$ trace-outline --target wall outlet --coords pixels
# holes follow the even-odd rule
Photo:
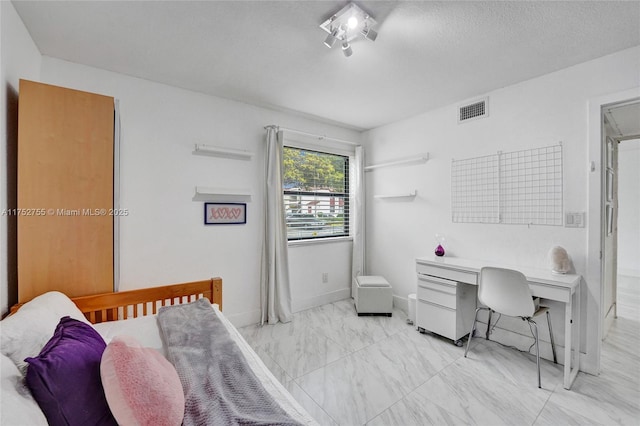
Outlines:
[[[323,272],[322,275],[322,282],[324,283],[328,283],[328,272]]]

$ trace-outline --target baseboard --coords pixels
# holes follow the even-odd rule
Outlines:
[[[640,270],[636,269],[617,268],[617,274],[620,275],[635,277],[639,277],[640,279]]]
[[[350,288],[346,288],[305,299],[292,301],[292,312],[294,313],[311,308],[349,298],[350,296]],[[242,327],[259,323],[261,315],[259,309],[235,314],[224,314],[236,328]]]
[[[237,328],[255,324],[259,323],[260,321],[261,314],[259,309],[230,315],[225,314],[226,318]]]
[[[398,309],[402,310],[404,313],[408,315],[408,298],[401,297],[396,295],[393,295],[393,306]]]
[[[522,334],[496,326],[490,335],[490,339],[508,346],[513,346],[522,351],[527,351],[534,342],[533,337]],[[553,362],[553,356],[550,342],[540,338],[540,357]],[[555,343],[557,360],[558,363],[564,365],[564,341],[560,342],[556,339]],[[474,339],[484,339],[486,334],[486,323],[478,321]],[[532,354],[535,352],[532,348]]]
[[[351,297],[351,289],[349,288],[342,289],[305,299],[295,300],[292,301],[292,310],[295,314],[295,312],[299,312],[304,310],[349,298]]]

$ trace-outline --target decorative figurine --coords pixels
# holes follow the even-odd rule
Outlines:
[[[559,274],[566,274],[570,269],[571,265],[570,259],[568,254],[564,248],[559,246],[554,246],[549,252],[549,258],[551,263],[552,273]]]
[[[435,255],[439,257],[441,257],[445,255],[445,250],[443,246],[445,239],[443,235],[438,234],[437,233],[435,237],[438,245],[437,246],[435,250]]]

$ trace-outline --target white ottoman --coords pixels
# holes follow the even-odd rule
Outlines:
[[[373,315],[371,314],[392,316],[392,307],[393,303],[392,288],[385,278],[381,276],[356,276],[355,301],[355,305],[358,315]]]

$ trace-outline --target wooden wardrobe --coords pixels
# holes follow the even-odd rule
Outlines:
[[[55,289],[73,297],[114,291],[114,218],[111,211],[114,205],[114,98],[25,80],[21,80],[19,88],[18,123],[18,209],[17,213],[18,249],[18,303],[23,303],[44,292]]]

